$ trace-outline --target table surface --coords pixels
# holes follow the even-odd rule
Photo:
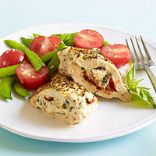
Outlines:
[[[51,23],[60,23],[64,22],[66,23],[70,22],[87,23],[102,24],[102,25],[126,29],[132,32],[136,32],[146,36],[152,40],[156,40],[156,21],[155,17],[156,11],[156,1],[154,0],[95,0],[76,0],[78,1],[70,0],[40,0],[42,1],[34,0],[0,0],[0,17],[1,21],[0,28],[0,38],[8,34],[28,27]],[[31,156],[42,155],[47,156],[51,155],[55,156],[57,155],[61,156],[62,155],[88,155],[92,156],[96,155],[117,156],[122,156],[120,155],[129,156],[136,156],[140,155],[145,156],[156,156],[156,123],[153,124],[144,129],[129,135],[115,139],[100,142],[92,143],[75,144],[63,143],[48,142],[40,141],[24,138],[6,131],[1,128],[0,131],[0,156],[6,155],[7,156],[23,156],[27,155]]]

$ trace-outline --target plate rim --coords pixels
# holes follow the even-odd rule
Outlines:
[[[21,136],[25,138],[33,139],[43,141],[55,142],[70,143],[87,143],[92,142],[103,141],[117,138],[131,134],[146,127],[156,121],[156,112],[154,112],[142,120],[140,120],[131,125],[127,126],[124,128],[117,130],[113,133],[108,134],[107,136],[101,134],[104,134],[102,133],[97,137],[90,137],[81,139],[81,138],[76,139],[74,138],[58,138],[54,137],[52,138],[48,137],[44,137],[40,136],[40,137],[36,135],[33,135],[26,133],[13,129],[8,126],[6,126],[0,123],[0,128],[2,128],[14,134]],[[139,122],[139,127],[138,125]],[[135,126],[136,125],[138,126]]]
[[[135,123],[132,124],[127,126],[124,128],[117,130],[114,133],[110,134],[108,132],[108,136],[102,135],[103,134],[102,132],[99,136],[86,138],[84,137],[83,139],[81,138],[76,139],[72,138],[57,138],[45,137],[34,135],[33,135],[16,130],[2,123],[0,123],[0,128],[2,128],[15,134],[28,138],[45,141],[65,142],[72,143],[80,143],[89,142],[93,142],[111,139],[116,138],[130,134],[139,130],[146,127],[155,121],[156,121],[156,112],[153,111],[152,113],[143,119],[135,122]],[[37,29],[44,27],[48,27],[52,25],[72,25],[96,27],[98,28],[107,29],[114,31],[115,31],[126,34],[130,36],[139,36],[139,34],[123,29],[119,29],[121,28],[107,26],[98,24],[84,23],[50,23],[52,24],[47,24],[29,27],[13,33],[8,34],[5,36],[0,38],[0,40],[4,40],[8,36],[15,35],[26,31],[30,31],[33,29]],[[156,46],[156,42],[147,38],[146,36],[142,35],[145,40],[150,46],[151,47],[156,49],[156,47],[152,46],[155,44]]]

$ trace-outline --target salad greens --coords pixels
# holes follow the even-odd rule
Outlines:
[[[156,108],[156,103],[155,105],[154,99],[151,95],[149,91],[149,88],[144,87],[140,86],[139,87],[139,83],[143,80],[142,79],[138,80],[135,79],[135,68],[133,62],[130,63],[130,68],[128,70],[126,74],[126,81],[127,87],[129,90],[132,96],[132,100],[135,101],[139,101],[145,104],[145,103],[150,107]]]

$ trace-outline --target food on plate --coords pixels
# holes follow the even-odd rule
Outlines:
[[[55,70],[56,72],[60,63],[60,61],[58,57],[57,53],[56,53],[48,64],[48,66],[50,73],[51,74],[55,73]]]
[[[47,37],[43,36],[39,36],[37,37],[31,42],[30,46],[30,50],[31,50],[37,53],[39,56],[43,56],[49,52],[52,51],[58,47],[61,41],[57,36],[53,36]]]
[[[131,61],[130,63],[130,66],[128,70],[126,72],[126,78],[125,76],[126,81],[126,85],[132,97],[132,101],[135,102],[148,105],[148,106],[152,108],[156,108],[156,105],[154,99],[151,95],[149,91],[149,88],[141,86],[138,84],[144,79],[136,80],[135,77],[135,70],[134,65]]]
[[[16,83],[14,85],[14,89],[17,94],[23,97],[25,97],[29,95],[29,94],[28,90],[25,89],[21,84],[21,82],[20,84],[17,80]]]
[[[83,30],[76,34],[74,38],[74,45],[79,48],[84,48],[88,49],[97,48],[101,48],[103,46],[104,40],[102,35],[96,31],[95,30],[85,29],[87,30]]]
[[[28,59],[31,63],[33,66],[35,70],[40,70],[44,64],[41,59],[36,53],[32,51],[28,48],[20,43],[17,42],[13,40],[4,40],[5,44],[10,47],[15,49],[20,50],[23,52],[24,52]]]
[[[65,49],[57,53],[60,60],[59,72],[67,76],[69,76],[77,83],[81,85],[87,89],[88,90],[102,97],[108,98],[112,98],[115,97],[120,99],[123,101],[129,101],[130,99],[130,95],[122,80],[121,76],[117,68],[107,59],[98,52],[100,51],[95,50],[83,49],[72,47],[66,47]]]
[[[69,33],[57,34],[52,34],[52,36],[56,36],[62,41],[63,41],[66,46],[74,46],[74,38],[76,34],[77,36],[77,32],[73,33]]]
[[[0,57],[0,68],[1,68],[14,65],[19,64],[24,61],[25,57],[24,53],[18,50],[8,50],[4,52]]]
[[[49,71],[47,67],[45,66],[43,66],[40,70],[36,71],[34,70],[33,66],[29,63],[26,62],[22,64],[18,67],[17,66],[16,73],[17,77],[20,82],[25,88],[30,89],[36,89],[41,85],[46,82],[46,81],[48,77]]]
[[[12,87],[15,80],[15,77],[9,76],[5,77],[0,80],[0,97],[4,99],[12,99],[11,94]]]
[[[12,88],[19,95],[23,97],[29,96],[29,90],[33,91],[45,83],[57,72],[59,66],[59,72],[66,76],[70,76],[75,82],[84,87],[88,90],[100,96],[107,98],[111,98],[115,97],[120,99],[126,102],[130,100],[137,101],[136,99],[141,99],[141,103],[145,103],[150,106],[155,107],[155,102],[148,89],[137,84],[141,81],[139,80],[135,80],[134,75],[135,69],[131,67],[132,63],[128,72],[125,71],[125,75],[122,75],[125,81],[123,83],[119,70],[116,68],[121,68],[130,62],[131,56],[127,46],[122,44],[114,43],[110,43],[104,39],[103,34],[101,34],[95,30],[89,29],[85,29],[78,32],[55,34],[53,33],[51,36],[47,37],[37,33],[33,33],[31,37],[20,37],[21,43],[13,40],[4,40],[4,43],[11,49],[4,52],[0,57],[0,91],[8,85],[8,89],[4,89],[4,93],[0,93],[0,97],[4,99],[12,99],[11,94]]]
[[[9,76],[13,76],[17,73],[16,72],[17,67],[21,64],[19,64],[15,65],[6,67],[0,68],[0,78],[6,77]]]
[[[33,40],[34,39],[23,37],[20,38],[20,39],[23,45],[26,45],[24,46],[29,47],[31,43]]]
[[[109,59],[113,64],[115,64],[116,67],[121,67],[128,63],[129,63],[130,59],[131,59],[131,55],[129,50],[127,46],[122,44],[115,44],[111,45],[104,46],[101,48],[101,52],[104,56],[105,57]]]
[[[76,124],[82,121],[96,106],[97,99],[96,98],[92,93],[88,91],[83,87],[77,84],[67,77],[64,76],[59,74],[57,74],[50,80],[52,81],[42,86],[36,90],[30,98],[29,101],[32,106],[40,109],[44,112],[45,112],[49,115],[54,118],[60,119],[70,124]]]

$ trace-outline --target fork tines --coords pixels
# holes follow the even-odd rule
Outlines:
[[[154,64],[148,51],[144,41],[143,40],[141,36],[140,35],[140,40],[136,39],[138,38],[136,36],[135,39],[134,39],[130,38],[130,40],[131,44],[129,44],[127,39],[126,38],[126,43],[130,51],[132,56],[132,60],[134,61],[136,69],[139,70],[144,70],[147,74],[156,93],[156,77],[154,73],[155,73],[153,69],[156,68],[156,66]],[[131,47],[132,47],[134,52],[133,54],[131,50],[130,46]],[[134,41],[135,40],[135,43]]]
[[[153,65],[153,62],[149,53],[146,46],[144,41],[143,40],[142,36],[140,36],[140,39],[137,39],[136,35],[135,38],[136,39],[132,39],[130,36],[130,43],[132,44],[129,44],[127,39],[126,38],[126,43],[129,49],[130,49],[131,49],[132,46],[132,48],[134,52],[133,54],[131,51],[131,50],[130,51],[132,56],[132,60],[133,60],[138,71],[139,70],[144,69],[146,65],[149,66]]]

